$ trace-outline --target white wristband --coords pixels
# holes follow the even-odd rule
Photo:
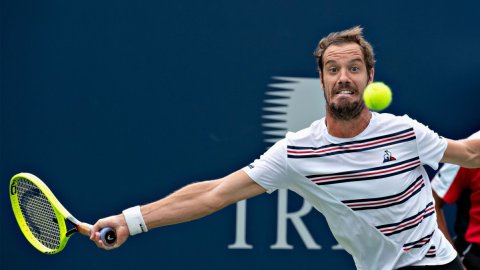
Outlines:
[[[134,235],[144,232],[147,232],[148,230],[143,218],[142,214],[140,210],[140,206],[137,206],[126,209],[122,212],[124,216],[129,230],[129,234],[133,236]]]

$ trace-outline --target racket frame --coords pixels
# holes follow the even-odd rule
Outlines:
[[[88,225],[81,226],[81,222],[71,215],[58,200],[44,182],[34,175],[29,173],[20,173],[13,176],[10,182],[9,192],[13,211],[18,224],[22,232],[29,242],[39,251],[46,254],[55,254],[63,250],[71,235],[79,231],[86,235],[89,231]],[[50,204],[55,214],[59,229],[60,236],[59,237],[59,244],[58,248],[54,249],[47,247],[38,240],[31,231],[23,215],[19,204],[17,188],[17,183],[19,179],[26,179],[36,186],[45,196]],[[67,231],[67,221],[76,227],[73,228]]]

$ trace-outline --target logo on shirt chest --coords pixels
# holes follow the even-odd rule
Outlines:
[[[388,149],[384,151],[384,156],[383,163],[389,162],[391,161],[395,161],[396,159]]]

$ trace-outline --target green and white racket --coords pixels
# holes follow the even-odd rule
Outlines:
[[[44,182],[34,175],[29,173],[20,173],[12,177],[10,182],[9,193],[14,214],[21,230],[27,239],[35,248],[44,253],[49,254],[54,254],[62,251],[71,235],[78,231],[81,235],[90,236],[91,225],[81,222],[68,212],[56,198]],[[110,228],[103,228],[100,233],[102,241],[107,245],[113,245],[116,240],[116,235],[114,230]],[[71,227],[69,230],[67,227],[67,223]]]

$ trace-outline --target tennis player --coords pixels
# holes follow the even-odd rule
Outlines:
[[[310,127],[295,133],[289,133],[260,157],[249,165],[223,178],[191,184],[162,199],[146,205],[133,207],[125,210],[120,214],[101,219],[93,227],[91,238],[100,248],[109,249],[116,248],[123,244],[129,236],[159,227],[201,218],[234,203],[266,192],[270,193],[278,189],[289,189],[299,194],[324,215],[336,240],[352,255],[357,269],[440,269],[463,269],[454,249],[437,226],[429,178],[422,165],[427,165],[435,169],[440,162],[454,163],[466,167],[480,167],[480,139],[471,139],[456,141],[443,138],[422,124],[406,116],[397,116],[369,111],[362,99],[363,88],[374,79],[374,53],[371,45],[364,38],[359,26],[339,32],[334,32],[320,40],[314,54],[318,63],[320,79],[327,105],[325,117],[312,123]],[[100,239],[99,228],[112,227],[117,231],[118,240],[114,246],[106,246]],[[385,150],[389,152],[394,159],[384,161]]]

